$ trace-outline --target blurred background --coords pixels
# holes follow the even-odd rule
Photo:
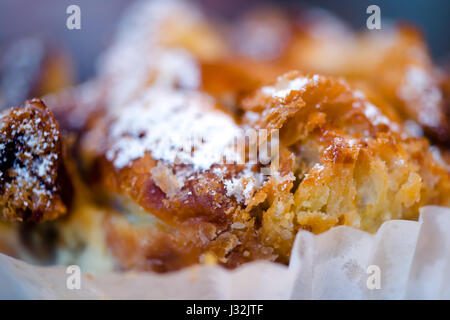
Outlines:
[[[131,2],[130,0],[41,0],[37,1],[23,0],[0,0],[0,55],[11,41],[24,37],[37,35],[56,43],[62,43],[74,58],[75,62],[76,77],[78,81],[87,80],[95,71],[95,65],[97,56],[110,42],[121,14]],[[356,29],[364,29],[367,17],[366,8],[372,4],[380,5],[382,21],[389,20],[400,20],[412,22],[422,30],[427,40],[434,59],[437,63],[449,58],[450,44],[448,33],[450,29],[450,0],[411,0],[407,1],[399,0],[387,0],[383,1],[369,0],[319,0],[313,1],[301,0],[280,0],[278,1],[264,1],[270,4],[277,3],[282,5],[314,7],[318,7],[327,9],[343,19],[350,25]],[[259,0],[194,0],[207,8],[208,12],[225,17],[231,17],[263,2]],[[66,8],[72,4],[80,5],[81,11],[81,30],[67,30],[66,25]]]

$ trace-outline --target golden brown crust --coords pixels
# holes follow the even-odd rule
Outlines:
[[[122,268],[150,269],[160,271],[174,270],[212,257],[224,266],[233,267],[247,261],[262,258],[287,263],[295,235],[300,228],[320,233],[336,225],[350,225],[374,232],[383,221],[396,218],[417,219],[419,207],[428,204],[450,205],[446,196],[450,191],[449,171],[436,160],[426,140],[412,136],[404,130],[395,113],[388,117],[368,100],[362,91],[352,88],[345,80],[315,75],[303,76],[297,72],[291,72],[279,78],[276,83],[262,87],[243,99],[234,117],[245,128],[280,130],[280,163],[277,171],[271,176],[267,176],[245,201],[239,198],[251,179],[243,176],[246,166],[218,164],[207,170],[193,170],[187,165],[177,165],[153,159],[150,151],[123,168],[115,168],[112,161],[100,153],[93,171],[100,190],[112,201],[136,203],[157,219],[156,224],[146,228],[135,227],[124,219],[114,218],[108,228],[108,241]],[[240,191],[229,194],[229,187],[235,179],[239,179]],[[393,110],[388,103],[383,104],[386,114]],[[181,173],[185,182],[178,182]],[[140,248],[133,252],[132,247]]]
[[[123,206],[130,202],[137,204],[157,219],[156,224],[144,228],[134,226],[124,219],[112,218],[108,223],[108,242],[111,246],[113,254],[118,258],[119,265],[124,268],[164,271],[176,270],[191,264],[202,262],[206,255],[227,267],[234,267],[244,262],[256,259],[276,259],[271,250],[262,243],[259,232],[253,228],[256,219],[249,216],[243,223],[244,228],[240,230],[234,229],[233,224],[239,216],[240,206],[234,198],[227,195],[225,184],[227,178],[238,175],[242,168],[232,166],[225,167],[217,166],[205,172],[197,172],[185,178],[185,184],[170,196],[167,185],[171,184],[175,173],[183,168],[160,163],[154,160],[148,155],[133,162],[130,167],[119,170],[115,169],[104,158],[99,166],[94,169],[100,172],[102,191],[108,195],[108,199]],[[162,170],[167,174],[159,176],[154,169]],[[220,168],[220,175],[215,173]]]
[[[409,219],[418,217],[418,207],[428,204],[450,205],[446,195],[450,192],[450,177],[447,167],[437,160],[427,141],[422,138],[415,138],[405,132],[400,124],[388,118],[366,99],[362,93],[352,89],[345,81],[321,76],[311,76],[300,90],[293,90],[284,98],[274,98],[266,94],[261,90],[244,102],[244,108],[252,113],[250,124],[259,127],[271,127],[280,128],[281,144],[289,148],[296,156],[300,182],[295,193],[294,209],[299,227],[305,227],[316,232],[321,232],[336,224],[345,224],[357,226],[370,231],[375,231],[384,219],[400,218]],[[278,86],[299,77],[295,72],[278,79]],[[261,117],[255,117],[253,112],[258,112]]]
[[[1,135],[0,146],[0,207],[3,219],[11,221],[30,221],[37,222],[54,219],[59,216],[66,213],[67,209],[61,197],[61,173],[62,169],[61,146],[61,139],[58,126],[51,113],[42,101],[34,99],[26,102],[23,107],[12,108],[2,114],[0,126]]]

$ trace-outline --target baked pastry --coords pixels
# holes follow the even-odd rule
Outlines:
[[[288,263],[295,236],[300,229],[320,233],[335,226],[347,225],[374,233],[384,221],[392,219],[417,219],[420,206],[433,204],[450,207],[450,174],[445,144],[448,138],[445,109],[446,81],[432,64],[421,39],[410,29],[401,28],[388,34],[393,38],[377,57],[370,53],[382,43],[370,35],[356,35],[329,17],[318,39],[317,18],[302,18],[300,25],[281,11],[253,12],[230,28],[208,18],[196,7],[181,1],[152,1],[139,4],[128,13],[112,46],[102,57],[97,77],[85,84],[44,98],[62,129],[61,139],[69,158],[65,162],[74,187],[74,202],[67,215],[50,223],[59,234],[55,242],[56,264],[81,263],[84,268],[102,269],[170,271],[199,263],[217,263],[229,268],[258,259]],[[410,70],[420,71],[427,80],[414,88],[408,87]],[[64,210],[55,210],[34,220],[51,219],[64,214]],[[23,216],[15,206],[8,210],[8,217]],[[363,68],[359,65],[369,57],[372,64]],[[416,57],[402,54],[407,50],[418,52]],[[442,144],[440,148],[430,144],[429,138]],[[260,41],[267,33],[260,30],[269,30],[274,33]],[[65,187],[64,183],[55,191],[55,197]]]
[[[62,181],[64,174],[61,149],[61,138],[58,126],[49,109],[39,100],[26,101],[23,107],[12,108],[0,114],[0,188],[1,192],[0,201],[1,219],[12,221],[27,221],[38,222],[54,219],[68,212],[63,200],[62,191],[63,184],[68,185],[67,181]]]
[[[161,245],[155,244],[158,232],[151,228],[150,236],[137,235],[135,230],[123,221],[118,226],[113,223],[111,240],[113,249],[129,268],[133,262],[143,268],[153,268],[153,258],[170,270],[171,261],[189,258],[188,262],[197,262],[206,254],[231,267],[248,260],[262,258],[287,262],[295,235],[299,229],[322,232],[336,225],[349,225],[375,232],[382,222],[391,219],[417,219],[418,207],[428,204],[450,205],[447,195],[450,191],[449,172],[436,161],[426,139],[413,137],[403,129],[401,124],[385,116],[359,92],[343,80],[314,75],[305,77],[297,73],[289,73],[270,86],[265,86],[244,100],[241,107],[244,113],[238,122],[231,116],[204,105],[205,100],[195,94],[170,91],[166,94],[149,91],[147,100],[139,101],[110,122],[109,135],[94,167],[95,177],[110,202],[119,204],[121,208],[139,207],[156,218],[152,223],[168,231],[164,253],[170,261],[166,263],[160,255]],[[234,164],[221,164],[219,157],[215,162],[205,158],[204,149],[219,153],[226,144],[219,140],[231,141],[236,127],[279,130],[279,167],[269,175],[262,174],[260,166],[245,166]],[[193,156],[181,152],[178,138],[192,133],[203,134],[201,143],[195,146]],[[153,239],[141,243],[141,237]],[[190,108],[202,110],[197,115]],[[144,247],[134,252],[132,246]],[[192,132],[200,127],[206,131]],[[220,137],[214,133],[214,129],[220,131]],[[162,135],[170,135],[166,140]]]

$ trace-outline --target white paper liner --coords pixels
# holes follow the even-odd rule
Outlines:
[[[246,264],[232,271],[216,266],[195,266],[176,272],[161,275],[153,273],[114,273],[92,276],[82,275],[81,290],[69,290],[66,286],[67,273],[65,267],[37,267],[0,254],[0,298],[57,299],[450,299],[450,208],[430,206],[421,209],[419,222],[398,220],[385,222],[374,235],[349,227],[339,226],[317,236],[301,230],[295,241],[289,267],[273,263],[261,261]],[[381,288],[369,290],[367,284],[367,267],[374,264],[380,268]]]

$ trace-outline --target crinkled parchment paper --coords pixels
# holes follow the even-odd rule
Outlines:
[[[66,286],[67,273],[65,267],[36,267],[0,254],[0,298],[63,299],[450,299],[450,209],[430,206],[422,208],[419,222],[397,220],[384,223],[375,235],[341,225],[317,236],[303,230],[297,235],[289,267],[269,262],[253,262],[231,271],[215,266],[197,266],[168,274],[140,273],[82,275],[80,290],[69,290]],[[367,268],[372,265],[379,266],[380,289],[369,289],[367,285],[368,278],[374,275],[373,270]]]

